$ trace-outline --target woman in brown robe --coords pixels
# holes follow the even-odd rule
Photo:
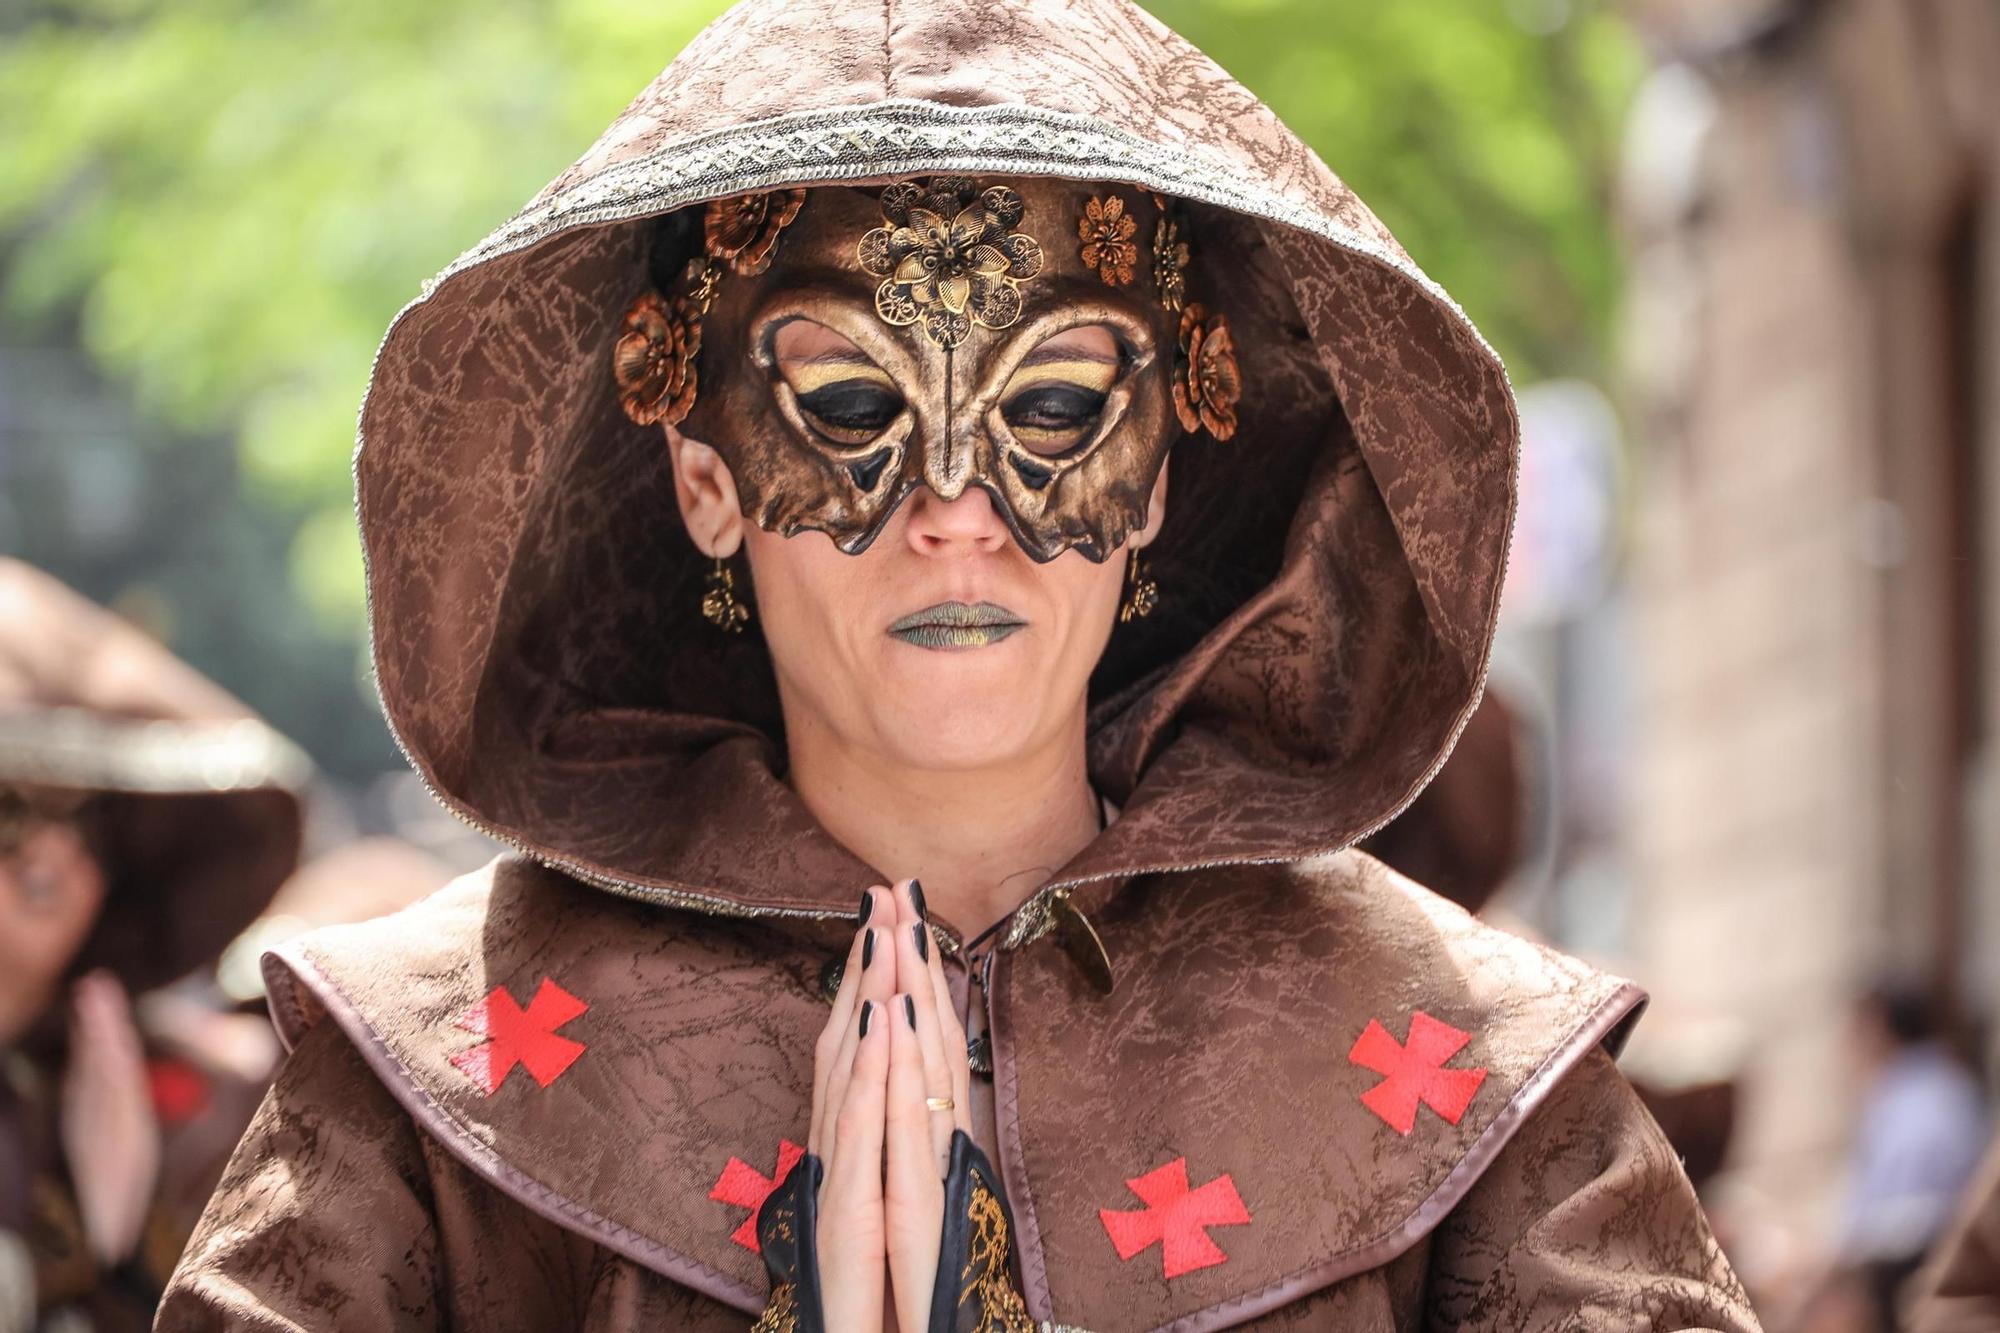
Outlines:
[[[1675,1159],[1612,1061],[1644,997],[1631,984],[1491,929],[1356,850],[1434,775],[1481,696],[1512,514],[1518,421],[1499,361],[1365,208],[1255,97],[1127,1],[749,0],[703,33],[577,162],[404,309],[385,339],[363,411],[356,467],[378,677],[395,734],[442,804],[515,851],[395,918],[308,935],[266,961],[274,1014],[292,1052],[169,1289],[161,1329],[712,1328],[1348,1328],[1755,1328]]]
[[[164,1021],[160,996],[135,1010],[130,1000],[212,961],[235,932],[252,919],[297,862],[305,759],[231,698],[140,632],[25,564],[0,558],[0,1333],[26,1329],[147,1329],[159,1294],[263,1089],[262,1072],[247,1070],[211,1027]]]

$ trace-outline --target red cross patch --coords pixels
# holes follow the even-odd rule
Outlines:
[[[1228,1255],[1206,1234],[1206,1227],[1249,1223],[1252,1219],[1229,1174],[1222,1174],[1191,1190],[1184,1156],[1125,1183],[1147,1206],[1140,1210],[1100,1210],[1100,1219],[1122,1261],[1128,1261],[1157,1242],[1162,1245],[1164,1276],[1168,1279],[1226,1262]]]
[[[1420,1101],[1452,1125],[1457,1125],[1488,1072],[1483,1068],[1447,1069],[1444,1064],[1470,1042],[1470,1035],[1419,1011],[1412,1012],[1407,1041],[1399,1044],[1380,1023],[1372,1018],[1349,1052],[1349,1062],[1384,1076],[1383,1081],[1360,1096],[1363,1103],[1399,1134],[1407,1136],[1414,1128]]]
[[[541,1087],[546,1088],[586,1050],[585,1043],[558,1035],[555,1030],[589,1010],[589,1006],[546,977],[525,1011],[502,984],[455,1019],[455,1025],[489,1040],[451,1057],[451,1061],[489,1096],[498,1091],[517,1064],[523,1066]]]
[[[762,1253],[756,1230],[757,1213],[768,1196],[777,1189],[804,1154],[804,1149],[788,1140],[781,1139],[774,1173],[768,1179],[753,1167],[734,1156],[730,1157],[708,1195],[711,1200],[751,1210],[749,1215],[731,1235],[730,1239],[754,1252]]]

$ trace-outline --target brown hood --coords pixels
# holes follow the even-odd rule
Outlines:
[[[931,173],[1047,175],[1131,183],[1192,201],[1198,298],[1230,318],[1245,379],[1240,432],[1227,444],[1186,440],[1173,458],[1177,496],[1233,456],[1253,459],[1255,481],[1209,512],[1173,505],[1148,564],[1176,613],[1120,626],[1093,685],[1089,768],[1122,815],[1048,887],[1202,864],[1289,860],[1349,844],[1402,809],[1440,764],[1481,693],[1512,517],[1518,421],[1502,365],[1453,303],[1417,269],[1360,201],[1250,93],[1129,0],[1026,0],[1006,4],[745,0],[694,40],[579,161],[430,284],[388,330],[362,411],[356,471],[380,689],[399,743],[447,807],[532,855],[622,893],[721,912],[845,912],[872,872],[825,835],[777,777],[783,754],[775,687],[760,640],[719,635],[699,618],[701,564],[681,528],[662,440],[620,413],[609,370],[621,310],[646,283],[647,218],[717,196],[819,182],[869,183]],[[1229,561],[1194,561],[1189,537],[1230,531]]]
[[[134,991],[162,984],[212,957],[261,910],[297,863],[302,826],[299,791],[310,769],[303,755],[232,697],[145,635],[29,565],[0,557],[0,780],[103,794],[116,804],[104,821],[110,844],[107,905],[76,966],[108,966]]]

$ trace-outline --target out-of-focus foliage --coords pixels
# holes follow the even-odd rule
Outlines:
[[[1263,98],[1378,214],[1423,267],[1452,293],[1507,360],[1517,383],[1555,374],[1603,374],[1620,261],[1611,225],[1610,191],[1623,112],[1645,69],[1644,59],[1627,25],[1604,6],[1583,0],[1145,0],[1145,6]]]
[[[236,439],[247,496],[292,527],[290,583],[320,629],[358,636],[362,593],[347,471],[356,409],[380,333],[422,281],[505,217],[574,156],[723,3],[712,0],[29,0],[0,23],[0,285],[10,325],[76,333],[106,375],[128,386],[138,412],[173,437]],[[1617,115],[1640,67],[1621,26],[1580,0],[1154,0],[1148,6],[1270,101],[1377,208],[1419,260],[1461,300],[1513,364],[1516,375],[1596,369],[1615,282],[1604,200]],[[229,597],[230,570],[220,569],[216,597]]]
[[[362,594],[347,475],[357,405],[380,334],[423,279],[505,217],[579,150],[722,5],[701,0],[476,0],[43,0],[36,18],[0,40],[0,124],[11,126],[0,162],[0,232],[18,238],[4,277],[9,313],[32,318],[80,301],[84,342],[113,373],[129,377],[141,409],[184,431],[235,430],[248,476],[264,499],[309,513],[293,554],[299,591],[322,616],[356,623]]]

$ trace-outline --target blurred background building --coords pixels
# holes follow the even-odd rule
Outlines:
[[[1806,1236],[1837,1212],[1854,1103],[1830,1092],[1852,1081],[1854,996],[1885,975],[1915,980],[1975,1060],[2000,981],[2000,730],[2000,121],[2000,6],[1944,0],[1713,0],[1634,7],[1655,58],[1628,123],[1622,199],[1629,258],[1625,330],[1628,424],[1638,437],[1629,582],[1632,742],[1622,818],[1631,874],[1629,954],[1668,1009],[1728,1022],[1745,1054],[1734,1201],[1772,1238]]]
[[[1148,7],[1266,98],[1361,193],[1494,341],[1521,391],[1529,445],[1494,688],[1506,707],[1427,807],[1468,842],[1391,828],[1383,847],[1464,884],[1494,915],[1639,978],[1658,997],[1627,1061],[1682,1148],[1772,1329],[1826,1326],[1815,1300],[1842,1260],[1844,1217],[1882,1061],[1855,1006],[1883,983],[1918,997],[1967,1076],[1995,1064],[1985,1025],[2000,990],[2000,241],[2000,4],[1969,0],[1148,0]],[[408,776],[372,702],[348,468],[354,416],[377,338],[422,281],[517,207],[724,4],[709,0],[12,0],[0,21],[0,551],[25,557],[145,625],[311,750],[323,773],[316,847],[386,833],[461,867],[486,854]]]

